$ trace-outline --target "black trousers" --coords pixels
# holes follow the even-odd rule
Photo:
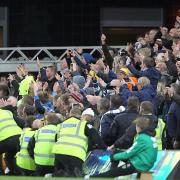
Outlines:
[[[21,176],[34,176],[35,172],[30,170],[24,169],[19,167],[19,171]]]
[[[6,153],[5,154],[5,158],[6,164],[10,170],[10,171],[12,174],[16,174],[17,169],[16,166],[15,160],[15,156],[18,150],[19,144],[19,139],[20,135],[15,135],[17,136],[13,136],[6,139],[2,141],[0,141],[0,154]]]
[[[83,162],[82,160],[78,158],[73,156],[63,155],[56,154],[55,157],[55,176],[73,177],[77,177],[82,176],[82,168]]]
[[[134,166],[130,163],[127,163],[119,167],[115,167],[106,172],[100,174],[98,175],[94,175],[90,177],[110,177],[108,178],[113,177],[115,177],[129,175],[134,173],[138,171],[133,167]]]
[[[44,176],[46,174],[50,173],[54,173],[54,166],[49,166],[37,165],[36,163],[36,170],[35,175],[38,176]]]

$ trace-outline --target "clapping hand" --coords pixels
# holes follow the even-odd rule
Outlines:
[[[4,107],[8,105],[12,105],[6,100],[5,101],[2,97],[2,99],[0,99],[0,107]]]
[[[59,84],[60,83],[56,82],[53,87],[53,92],[56,92],[57,93],[60,88]]]
[[[11,74],[9,74],[8,80],[11,82],[14,80],[14,76]]]
[[[58,81],[61,80],[61,76],[57,73],[56,72],[55,77]]]
[[[46,91],[48,88],[48,83],[46,81],[43,86],[43,91]]]

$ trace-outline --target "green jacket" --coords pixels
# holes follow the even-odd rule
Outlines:
[[[138,134],[133,145],[127,150],[124,152],[118,153],[113,155],[113,159],[116,160],[129,160],[134,167],[139,171],[143,172],[147,171],[152,168],[157,157],[157,148],[156,139],[153,137],[149,136],[149,135],[142,132],[143,133]]]

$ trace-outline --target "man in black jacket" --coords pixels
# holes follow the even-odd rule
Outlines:
[[[136,128],[134,124],[132,123],[130,127],[126,130],[125,134],[122,136],[117,140],[116,140],[114,144],[107,149],[119,148],[122,149],[126,149],[130,147],[133,144],[134,138],[136,134]],[[157,117],[153,114],[153,105],[152,103],[148,101],[143,101],[140,106],[140,110],[139,114],[142,116],[148,117],[151,121],[151,125],[150,126],[147,130],[152,136],[155,136],[155,129],[157,126],[158,121]]]
[[[127,128],[130,127],[132,122],[138,117],[139,113],[139,101],[137,97],[131,96],[133,97],[129,97],[128,102],[127,110],[125,112],[121,113],[115,117],[115,118],[112,124],[110,131],[111,136],[113,140],[113,143],[119,138],[123,136],[124,135]]]
[[[110,131],[109,131],[115,117],[116,116],[120,113],[124,111],[125,111],[124,105],[123,107],[122,104],[123,103],[122,98],[118,95],[112,95],[110,98],[110,109],[108,110],[104,113],[103,114],[100,121],[100,131],[99,129],[100,134],[104,141],[106,145],[111,145],[112,143],[112,139],[110,135]],[[97,105],[98,108],[96,109],[102,108],[108,100],[105,99],[107,98],[104,98],[100,100]]]

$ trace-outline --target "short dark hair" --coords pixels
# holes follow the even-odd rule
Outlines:
[[[70,94],[69,93],[65,93],[64,95],[63,93],[60,97],[60,98],[63,102],[65,105],[70,105]]]
[[[3,96],[9,96],[9,90],[7,85],[2,83],[0,83],[0,91],[4,92],[3,93]],[[3,98],[2,96],[1,98]]]
[[[34,102],[34,100],[32,96],[26,95],[25,95],[22,100],[23,105],[24,104],[27,104],[33,106]]]
[[[128,98],[128,110],[137,110],[139,106],[139,99],[137,97],[133,96],[132,96]]]
[[[144,114],[147,114],[152,113],[153,115],[153,104],[149,101],[143,101],[140,106],[143,111]]]
[[[52,72],[53,70],[55,74],[57,72],[57,68],[53,65],[51,65],[46,68],[51,69]]]
[[[30,115],[26,117],[25,120],[25,127],[32,127],[33,122],[36,118],[34,117],[36,116]]]
[[[70,111],[70,116],[72,116],[80,119],[81,117],[82,112],[80,108],[78,107],[73,107]]]
[[[47,116],[48,125],[49,124],[56,125],[64,121],[62,120],[64,119],[62,119],[55,114],[57,113],[49,113]]]
[[[98,101],[99,109],[103,110],[104,111],[108,111],[110,107],[110,102],[108,98],[104,97]]]
[[[140,116],[134,120],[133,123],[137,125],[142,131],[146,129],[150,126],[151,122],[149,118],[148,117]]]
[[[27,116],[32,116],[30,115],[34,116],[36,111],[34,106],[28,105],[29,104],[24,104],[23,110],[24,114],[25,112]]]
[[[112,105],[113,107],[118,108],[122,105],[123,101],[120,95],[115,94],[115,95],[110,96],[111,107]]]
[[[38,94],[40,101],[43,103],[47,102],[49,100],[49,96],[47,92],[41,91],[39,91]]]
[[[148,68],[153,67],[155,64],[155,62],[153,58],[149,57],[145,57],[143,60],[143,62],[146,66]]]

